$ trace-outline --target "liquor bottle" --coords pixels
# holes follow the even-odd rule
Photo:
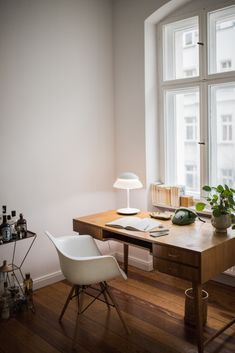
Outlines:
[[[2,208],[2,215],[6,215],[7,210],[7,206],[5,205],[3,205]]]
[[[3,205],[5,206],[2,206],[2,213],[0,215],[0,223],[2,223],[3,217],[3,215],[6,215],[6,212],[7,206]]]
[[[14,239],[17,235],[16,226],[17,219],[16,218],[16,211],[14,210],[12,210],[11,213],[12,225],[11,223],[12,230],[11,228],[12,232],[12,236]]]
[[[14,229],[14,225],[12,221],[11,215],[7,215],[7,223],[9,224],[11,232],[11,239],[13,234]]]
[[[17,235],[18,233],[19,238],[22,238],[27,236],[27,223],[25,219],[24,220],[23,215],[21,212],[19,216],[20,217],[17,222],[16,225]]]
[[[3,220],[1,225],[0,228],[1,233],[3,242],[7,242],[11,240],[12,236],[11,235],[11,229],[10,225],[7,222],[7,216],[5,215],[3,215]]]
[[[13,292],[17,292],[18,290],[18,286],[16,281],[16,277],[14,272],[11,273],[10,283],[10,287],[9,289],[11,293]]]
[[[33,281],[31,277],[30,278],[30,273],[26,273],[25,276],[25,280],[24,278],[23,284],[24,292],[28,308],[32,309],[34,308],[33,301]]]
[[[8,319],[10,316],[9,298],[8,287],[8,286],[7,282],[4,282],[4,291],[2,297],[2,307],[1,318],[4,319]]]

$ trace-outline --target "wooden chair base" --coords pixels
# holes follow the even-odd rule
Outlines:
[[[75,345],[76,338],[78,327],[78,323],[79,315],[86,311],[95,300],[99,300],[105,303],[110,311],[111,306],[115,308],[120,319],[123,325],[126,332],[130,335],[130,331],[125,321],[117,303],[114,297],[110,288],[106,282],[99,282],[100,289],[91,286],[77,285],[73,285],[66,300],[59,317],[59,322],[61,322],[64,314],[71,300],[75,297],[77,297],[77,302],[78,308],[74,334],[73,341],[73,348]],[[83,297],[84,293],[94,298],[84,309],[83,307]],[[94,295],[86,291],[88,288],[92,288],[98,292],[98,294]],[[101,300],[101,294],[105,298]]]

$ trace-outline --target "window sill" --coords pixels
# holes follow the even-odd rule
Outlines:
[[[187,208],[191,209],[196,212],[199,216],[207,218],[211,218],[211,212],[210,210],[200,211],[201,212],[196,211],[195,206],[185,207],[181,206],[177,207],[175,207],[164,205],[153,205],[153,207],[154,207],[161,211],[166,211],[173,212],[178,208]]]

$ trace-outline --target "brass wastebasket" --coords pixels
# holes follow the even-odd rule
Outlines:
[[[195,305],[194,301],[193,290],[192,288],[188,288],[185,292],[185,311],[184,322],[189,325],[194,326],[195,326],[196,322],[195,315]],[[205,325],[207,321],[207,315],[208,297],[208,292],[207,292],[204,290],[202,290],[202,311],[203,325]]]

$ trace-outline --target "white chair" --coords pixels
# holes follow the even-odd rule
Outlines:
[[[99,250],[93,238],[89,235],[75,235],[59,237],[54,237],[47,231],[45,232],[56,248],[59,258],[61,269],[64,276],[72,285],[72,287],[60,315],[58,320],[61,322],[66,309],[70,301],[76,296],[78,301],[78,310],[73,341],[73,345],[75,342],[78,324],[78,317],[97,299],[98,299],[106,303],[108,307],[114,306],[124,326],[125,330],[129,333],[129,330],[126,324],[115,299],[106,281],[114,278],[120,276],[124,279],[127,279],[127,276],[119,266],[115,258],[110,255],[102,255]],[[84,309],[82,306],[82,298],[84,293],[85,293],[93,297],[93,299]],[[95,284],[99,284],[98,295],[91,295],[87,290],[90,286],[97,291],[97,288],[91,286]],[[100,299],[103,294],[104,300]]]

